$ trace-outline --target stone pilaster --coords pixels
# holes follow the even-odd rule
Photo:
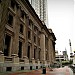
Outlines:
[[[24,56],[24,62],[25,64],[29,64],[29,60],[27,56]]]
[[[25,19],[25,24],[24,33],[25,41],[25,45],[24,49],[25,47],[24,51],[25,50],[23,54],[25,55],[23,56],[27,56],[28,43],[28,27],[27,27],[29,22],[29,18],[26,14]]]
[[[54,53],[53,45],[53,43],[51,47],[52,47],[52,63],[54,60],[54,55],[53,51]]]
[[[40,62],[38,58],[37,60],[37,64],[40,65]]]
[[[39,48],[37,48],[36,51],[36,61],[38,58],[39,52]]]
[[[31,30],[31,39],[32,43],[31,52],[31,59],[34,59],[34,34]]]
[[[49,37],[48,42],[48,49],[49,61],[51,61],[51,42]]]
[[[2,14],[2,5],[1,7],[2,1],[0,1],[0,14]],[[0,22],[1,24],[1,19],[2,15],[0,15]]]
[[[4,49],[4,44],[5,32],[5,26],[7,22],[8,11],[9,1],[9,0],[4,1],[6,0],[2,0],[2,2],[0,4],[0,51],[3,51]]]
[[[12,62],[15,64],[19,64],[19,57],[17,55],[13,54],[12,58]]]
[[[0,51],[0,63],[4,63],[4,55],[2,51]]]
[[[35,60],[36,59],[32,58],[32,64],[35,64]]]
[[[19,24],[20,26],[19,20],[17,16],[17,15],[14,16],[13,28],[14,34],[13,39],[13,43],[12,47],[13,45],[12,49],[13,47],[12,54],[18,55],[19,45],[19,26],[20,28]]]
[[[12,54],[11,55],[12,52],[12,45],[13,39],[11,35],[11,39],[9,51],[9,58]]]
[[[27,29],[25,25],[24,26],[24,36],[25,40],[23,44],[23,57],[26,56],[27,56],[27,51],[28,43],[27,39],[28,41],[27,36]]]
[[[41,51],[40,58],[41,56],[40,60],[43,61],[44,60],[45,62],[45,34],[43,32],[41,35],[40,43]]]

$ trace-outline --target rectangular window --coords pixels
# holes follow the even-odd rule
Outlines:
[[[31,20],[29,18],[29,25],[31,25]]]
[[[36,32],[37,31],[37,27],[35,25],[34,27],[34,31]]]
[[[36,49],[34,49],[34,59],[36,59]]]
[[[28,39],[31,39],[31,33],[32,32],[28,31]]]
[[[40,38],[38,38],[38,44],[40,47]]]
[[[9,13],[8,20],[8,24],[12,26],[13,24],[13,16],[10,14]]]
[[[24,13],[21,9],[21,18],[24,19]]]
[[[30,58],[30,46],[28,46],[27,55],[28,58]]]
[[[11,8],[14,9],[15,9],[15,1],[11,0]]]
[[[34,43],[36,43],[36,36],[34,36]]]
[[[18,55],[20,59],[22,56],[22,42],[19,41],[19,48]]]
[[[1,0],[0,0],[0,4],[1,2]]]
[[[4,52],[4,56],[8,56],[9,54],[10,49],[9,51],[10,48],[11,38],[9,35],[6,35],[5,40]]]
[[[23,33],[23,26],[24,25],[20,24],[20,33],[24,34]]]

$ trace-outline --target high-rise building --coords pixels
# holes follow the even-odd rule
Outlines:
[[[45,23],[47,27],[47,0],[29,0],[30,3],[34,9],[36,13],[43,23]]]

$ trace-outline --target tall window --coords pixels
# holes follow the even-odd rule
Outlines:
[[[24,25],[20,24],[20,33],[24,34],[23,33],[23,26]]]
[[[21,18],[24,19],[24,11],[21,10]]]
[[[36,59],[36,49],[34,47],[34,59]]]
[[[14,9],[15,9],[15,1],[13,0],[11,0],[11,8]]]
[[[35,25],[34,27],[34,31],[36,32],[37,31],[37,27]]]
[[[27,55],[28,58],[30,58],[30,46],[28,46]]]
[[[22,42],[19,41],[19,48],[18,55],[20,59],[22,56]]]
[[[39,49],[38,58],[40,61],[40,51]]]
[[[28,31],[28,39],[31,39],[31,33],[32,32]]]
[[[40,38],[38,38],[38,44],[40,47]]]
[[[34,36],[34,43],[36,43],[36,36]]]
[[[6,34],[5,41],[4,52],[4,56],[8,56],[9,55],[9,51],[10,47],[11,37],[7,35]]]
[[[32,27],[33,23],[31,19],[29,19],[29,27]]]
[[[8,24],[12,26],[13,24],[13,16],[10,14],[9,13],[8,20]]]
[[[1,2],[1,0],[0,0],[0,4]]]

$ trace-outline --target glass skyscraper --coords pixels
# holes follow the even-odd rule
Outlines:
[[[30,3],[34,9],[37,15],[38,15],[42,22],[46,24],[47,26],[47,0],[29,0]]]

